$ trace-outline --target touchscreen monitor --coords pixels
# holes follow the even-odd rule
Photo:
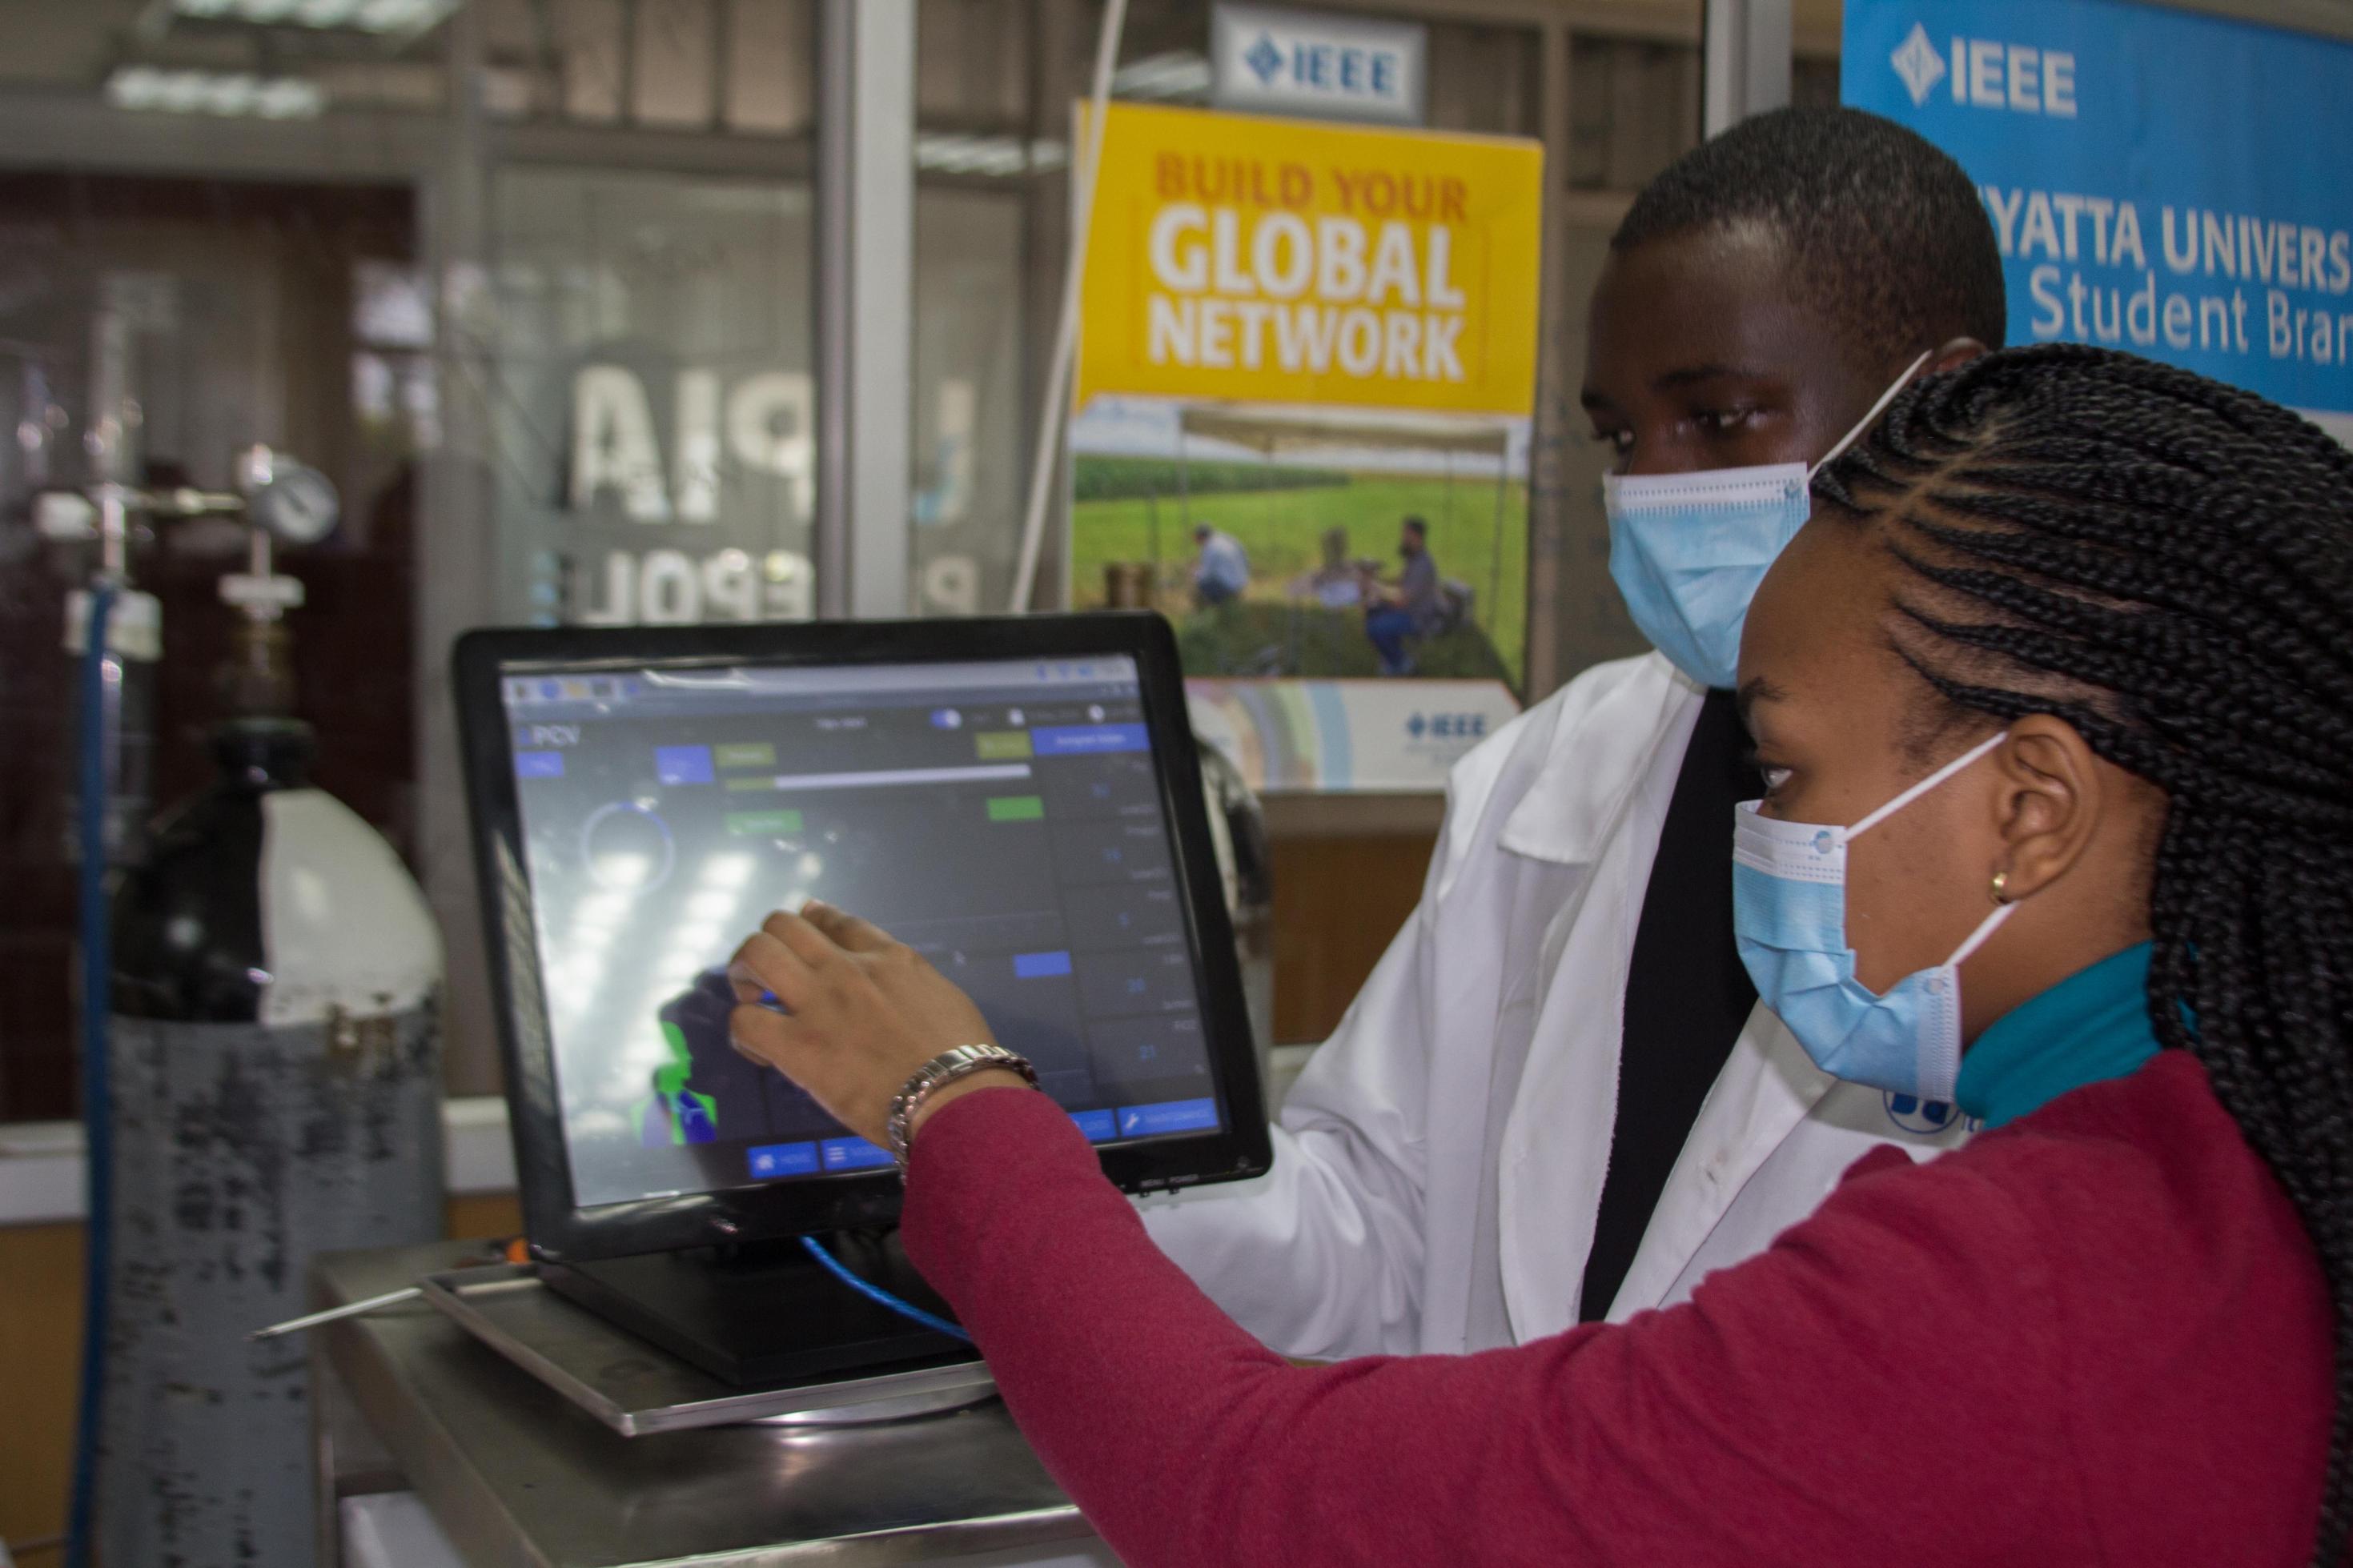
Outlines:
[[[726,650],[664,647],[675,632],[501,634],[470,647],[459,676],[490,683],[467,727],[498,796],[482,814],[520,1080],[538,1087],[529,1116],[559,1145],[563,1206],[574,1220],[661,1216],[675,1246],[682,1201],[709,1195],[721,1235],[865,1218],[898,1188],[889,1153],[847,1131],[791,1082],[728,1046],[726,958],[768,911],[816,897],[866,917],[922,952],[975,998],[999,1040],[1034,1063],[1043,1087],[1132,1186],[1173,1184],[1262,1169],[1264,1131],[1231,965],[1186,719],[1174,673],[1147,670],[1158,642],[1134,617],[1069,617],[1041,647],[1034,621],[960,624],[959,657],[940,657],[937,627],[910,627],[904,639],[836,627],[744,628]]]

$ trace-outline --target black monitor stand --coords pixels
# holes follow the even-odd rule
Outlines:
[[[540,1266],[539,1276],[550,1289],[723,1381],[745,1387],[778,1388],[914,1371],[978,1360],[971,1345],[929,1330],[860,1294],[822,1268],[796,1237],[731,1247]],[[893,1231],[842,1231],[822,1238],[833,1255],[855,1274],[909,1302],[944,1317],[951,1310],[909,1264]]]

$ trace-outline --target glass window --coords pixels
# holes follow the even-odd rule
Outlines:
[[[544,624],[805,618],[814,608],[808,539],[817,484],[810,302],[810,195],[804,184],[556,168],[509,168],[497,177],[491,280],[496,336],[491,414],[494,430],[500,616]]]
[[[0,1120],[62,1118],[76,1113],[77,1048],[71,986],[76,881],[66,816],[73,664],[62,651],[65,595],[92,570],[88,546],[45,542],[32,524],[35,493],[94,479],[84,444],[107,380],[120,387],[126,478],[226,489],[237,448],[262,439],[322,467],[342,493],[343,523],[323,543],[280,552],[278,567],[304,582],[308,602],[289,615],[301,712],[319,733],[318,779],[406,853],[417,846],[411,617],[417,461],[431,436],[432,377],[419,341],[414,201],[406,188],[346,183],[285,184],[166,175],[17,174],[0,178],[0,877],[12,892],[0,911]],[[137,584],[161,600],[166,660],[158,668],[152,738],[153,803],[179,801],[211,779],[214,764],[198,740],[220,708],[215,679],[229,638],[219,579],[247,566],[244,528],[218,517],[154,523],[133,552]]]
[[[920,0],[918,16],[910,503],[912,594],[917,614],[1002,613],[1009,603],[1029,472],[1029,443],[1036,415],[1031,368],[1042,362],[1050,343],[1033,340],[1033,322],[1050,333],[1052,304],[1032,259],[1043,237],[1059,251],[1067,195],[1069,98],[1051,103],[1033,98],[1030,64],[1039,9],[1026,0]]]
[[[1570,189],[1634,192],[1700,141],[1702,59],[1697,45],[1577,33],[1572,36],[1570,59],[1571,139],[1567,180]]]
[[[495,1087],[451,742],[427,718],[441,689],[417,641],[491,621],[807,615],[814,598],[807,541],[814,482],[810,181],[814,0],[451,0],[399,34],[370,33],[353,6],[143,5],[140,26],[78,0],[16,0],[0,96],[14,140],[0,184],[0,713],[15,743],[0,749],[0,875],[23,892],[0,917],[0,1120],[69,1114],[74,1074],[69,963],[74,897],[61,821],[69,668],[59,649],[64,596],[88,565],[33,530],[32,490],[85,482],[94,321],[107,310],[129,311],[133,477],[225,487],[236,447],[265,439],[323,467],[343,492],[345,522],[326,543],[283,557],[311,597],[291,617],[302,712],[321,731],[320,781],[376,825],[419,870],[450,939],[450,1082],[468,1092]],[[220,710],[211,678],[227,634],[215,582],[238,561],[239,531],[220,521],[164,526],[137,550],[137,581],[164,600],[168,654],[157,695],[155,798],[183,799],[211,770],[198,738]],[[448,88],[461,43],[487,124],[453,146]]]
[[[345,494],[344,528],[295,561],[312,595],[295,621],[305,710],[322,729],[322,777],[404,849],[463,843],[446,735],[418,751],[417,617],[547,622],[803,616],[815,605],[809,541],[817,474],[812,306],[816,0],[470,0],[396,37],[306,22],[337,9],[145,5],[139,28],[86,0],[16,0],[0,103],[17,110],[11,164],[45,173],[0,174],[0,661],[25,675],[0,691],[13,744],[0,753],[0,875],[25,891],[0,918],[0,1117],[58,1114],[69,1105],[69,887],[59,823],[66,669],[58,650],[64,590],[80,574],[30,527],[31,491],[82,479],[92,320],[104,304],[137,310],[139,459],[148,474],[219,485],[237,444],[269,438],[323,466]],[[1008,602],[1068,234],[1071,106],[1085,91],[1101,0],[919,0],[909,509],[912,607],[931,615],[997,610]],[[1389,552],[1400,511],[1428,513],[1480,634],[1515,675],[1525,634],[1526,441],[1495,458],[1468,450],[1409,463],[1304,462],[1282,479],[1299,526],[1256,558],[1271,585]],[[1699,60],[1692,45],[1577,34],[1571,48],[1574,146],[1552,175],[1582,191],[1630,192],[1697,137]],[[1141,469],[1111,474],[1079,500],[1139,521],[1072,568],[1063,513],[1050,520],[1037,603],[1099,602],[1108,560],[1143,565],[1183,614],[1196,563],[1185,520],[1266,479],[1256,453],[1197,448],[1180,496]],[[139,565],[188,651],[160,697],[157,796],[174,800],[202,777],[218,577],[233,529],[164,530]],[[1440,130],[1534,136],[1540,131],[1540,31],[1429,15],[1430,121]],[[1133,101],[1205,103],[1209,0],[1132,0],[1114,90]],[[422,869],[452,939],[453,1083],[491,1087],[480,977],[460,975],[470,904],[461,854]],[[486,128],[471,145],[448,146],[452,47],[470,37]],[[1364,515],[1325,519],[1307,483],[1354,464]],[[1834,66],[1800,60],[1799,93],[1835,91]],[[1585,267],[1597,238],[1580,230],[1546,277]],[[1584,507],[1574,484],[1544,505]]]
[[[1024,206],[1017,193],[927,185],[917,195],[912,453],[913,569],[918,607],[924,614],[1001,612],[1009,601],[1029,469],[1023,447]]]
[[[1840,102],[1840,61],[1837,56],[1799,56],[1793,59],[1792,104],[1800,108],[1835,108]]]

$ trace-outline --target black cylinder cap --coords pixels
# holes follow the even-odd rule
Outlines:
[[[210,735],[211,746],[226,784],[260,789],[301,787],[306,784],[308,769],[316,753],[315,735],[311,727],[301,721],[280,717],[232,719],[216,725]]]

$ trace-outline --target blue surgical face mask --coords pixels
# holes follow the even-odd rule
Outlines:
[[[1739,952],[1762,1000],[1788,1026],[1820,1069],[1841,1079],[1927,1100],[1951,1101],[1962,1056],[1959,966],[1996,931],[2016,906],[1997,906],[1943,965],[1907,975],[1883,995],[1874,995],[1855,978],[1856,959],[1845,931],[1846,848],[1850,842],[1991,752],[2006,736],[1998,734],[1906,790],[1850,827],[1804,824],[1761,816],[1757,801],[1735,807],[1735,928]]]
[[[1705,687],[1728,688],[1735,683],[1741,633],[1748,606],[1765,574],[1809,517],[1810,478],[1867,430],[1930,355],[1925,353],[1887,389],[1858,425],[1813,467],[1796,462],[1674,474],[1604,477],[1603,499],[1611,538],[1610,572],[1639,629],[1676,668]]]

